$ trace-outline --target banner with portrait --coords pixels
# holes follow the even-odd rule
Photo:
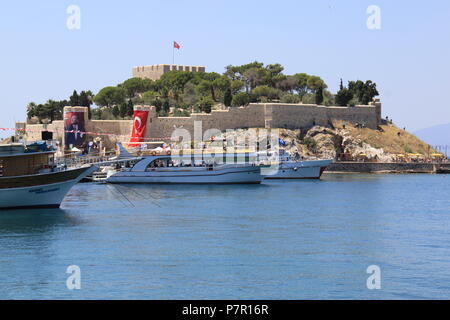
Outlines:
[[[85,142],[86,138],[85,129],[84,112],[66,112],[64,116],[65,132],[65,148],[70,149],[74,147],[78,148],[83,146]]]

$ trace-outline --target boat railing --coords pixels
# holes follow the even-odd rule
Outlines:
[[[120,161],[121,162],[131,161],[140,159],[140,157],[121,158],[117,157],[116,152],[110,152],[99,155],[100,154],[82,155],[71,155],[55,158],[55,165],[62,165],[66,167],[80,167],[88,165],[106,165]]]

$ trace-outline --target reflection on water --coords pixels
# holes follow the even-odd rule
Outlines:
[[[20,234],[25,234],[44,233],[53,231],[55,228],[68,227],[76,225],[80,223],[80,220],[76,217],[72,216],[66,211],[62,209],[26,209],[22,210],[4,210],[0,211],[0,235],[9,233]]]

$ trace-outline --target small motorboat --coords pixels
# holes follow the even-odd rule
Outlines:
[[[329,159],[325,160],[301,160],[299,155],[294,159],[289,153],[282,149],[280,149],[279,156],[279,165],[277,170],[272,170],[265,175],[264,174],[264,179],[319,179],[326,168],[333,160]],[[261,163],[267,163],[267,153],[258,153],[258,158]]]

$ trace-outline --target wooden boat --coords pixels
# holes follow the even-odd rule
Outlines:
[[[86,166],[75,168],[67,168],[63,166],[56,166],[54,157],[55,151],[49,148],[44,144],[34,144],[29,146],[25,146],[21,144],[8,144],[6,145],[0,145],[0,209],[22,208],[59,207],[63,199],[73,185],[86,176],[96,170],[96,166]]]

